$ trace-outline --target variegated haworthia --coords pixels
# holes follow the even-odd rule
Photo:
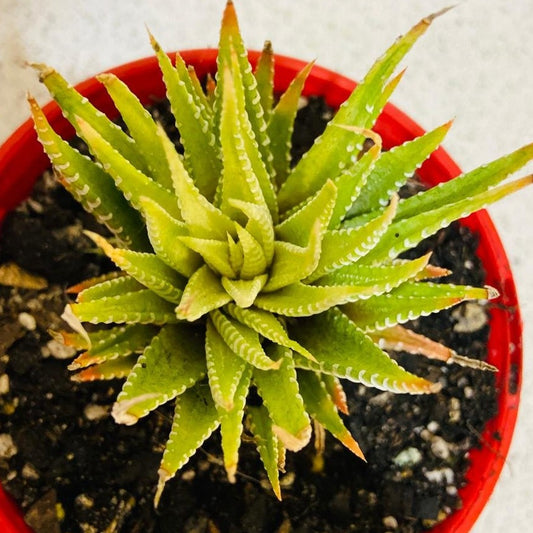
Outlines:
[[[41,78],[94,157],[83,156],[53,131],[36,101],[29,98],[37,134],[61,182],[115,237],[111,240],[90,232],[86,233],[117,266],[120,272],[88,281],[73,289],[78,295],[64,316],[75,332],[62,334],[64,341],[82,351],[70,366],[76,380],[126,378],[112,412],[117,423],[132,424],[165,402],[175,402],[175,416],[160,468],[156,504],[165,484],[213,431],[220,427],[224,460],[230,482],[235,480],[240,442],[244,431],[253,437],[276,495],[281,498],[278,473],[287,452],[301,450],[310,440],[313,424],[321,425],[361,459],[363,453],[340,417],[348,410],[340,378],[395,392],[417,394],[439,391],[439,385],[405,371],[382,348],[406,347],[410,352],[467,365],[468,359],[403,327],[405,322],[471,299],[495,298],[496,290],[431,282],[448,272],[431,265],[429,255],[408,261],[397,256],[442,227],[532,182],[531,176],[506,184],[499,183],[533,158],[533,144],[409,199],[399,200],[396,192],[441,142],[450,127],[449,123],[385,153],[379,137],[371,128],[400,78],[393,73],[400,61],[437,15],[427,17],[396,41],[376,63],[333,118],[312,147],[292,169],[289,162],[291,135],[301,91],[313,64],[306,66],[277,100],[273,90],[274,55],[267,43],[254,72],[251,68],[231,1],[224,12],[220,38],[216,84],[211,79],[205,93],[193,71],[178,54],[174,63],[150,35],[185,151],[183,157],[129,89],[111,73],[99,76],[127,125],[128,133],[118,128],[52,69],[38,64]],[[256,390],[263,404],[246,405],[250,387]],[[361,150],[365,137],[374,141],[369,151]],[[82,322],[100,325],[87,332]]]

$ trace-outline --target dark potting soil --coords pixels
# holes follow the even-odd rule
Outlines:
[[[22,507],[27,520],[38,533],[77,532],[169,533],[184,532],[208,533],[415,532],[432,526],[461,505],[456,490],[464,485],[469,449],[478,445],[481,430],[497,409],[493,375],[402,353],[395,356],[405,368],[443,384],[441,393],[425,396],[396,395],[345,382],[350,408],[347,424],[365,452],[368,463],[360,461],[328,435],[324,455],[318,457],[313,442],[300,454],[288,454],[286,473],[281,476],[283,502],[279,503],[270,489],[253,444],[244,441],[236,484],[228,484],[221,462],[219,437],[215,434],[166,487],[158,510],[152,508],[159,462],[170,427],[171,411],[168,405],[131,427],[115,424],[109,411],[122,384],[118,381],[78,384],[70,380],[65,359],[73,354],[51,338],[46,330],[62,329],[60,316],[67,301],[64,288],[112,267],[82,234],[82,228],[96,229],[96,224],[48,174],[35,187],[32,197],[5,220],[0,243],[0,265],[10,262],[45,279],[48,287],[39,290],[0,286],[0,481]],[[414,321],[413,328],[471,357],[484,358],[488,330],[486,310],[479,303],[465,303],[457,308]],[[454,271],[445,281],[483,286],[485,273],[475,254],[478,239],[462,226],[455,224],[421,244],[413,256],[433,250],[432,263]],[[295,160],[312,142],[332,113],[320,99],[313,99],[300,111],[294,136]]]

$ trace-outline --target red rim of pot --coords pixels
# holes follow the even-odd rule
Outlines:
[[[463,533],[469,532],[490,496],[504,464],[510,445],[517,415],[521,382],[522,358],[522,327],[515,286],[508,261],[499,237],[487,212],[481,211],[461,221],[480,235],[479,255],[487,272],[486,283],[497,288],[501,295],[490,307],[491,329],[488,350],[488,360],[499,368],[496,378],[498,393],[499,412],[487,425],[481,437],[482,447],[470,452],[471,466],[467,475],[469,483],[460,492],[464,506],[432,530],[436,533],[450,532]],[[35,181],[48,166],[48,161],[36,139],[32,123],[28,120],[12,135],[0,149],[0,220],[29,194]],[[155,58],[150,57],[117,67],[111,71],[124,80],[145,104],[164,95],[164,88]],[[330,106],[338,107],[348,96],[356,85],[353,81],[327,69],[315,66],[306,83],[305,94],[324,96]],[[423,129],[395,107],[388,103],[374,128],[382,137],[386,149],[422,134]],[[460,174],[460,169],[443,149],[439,148],[424,164],[419,171],[421,178],[431,185],[448,180]],[[29,530],[24,524],[20,512],[0,486],[0,531],[7,533],[22,533]],[[76,86],[78,90],[92,101],[95,106],[115,118],[118,114],[101,84],[92,78]],[[217,50],[212,49],[183,51],[182,56],[187,63],[194,65],[200,77],[215,71]],[[282,56],[276,56],[275,86],[283,90],[304,65],[301,61]],[[63,136],[72,136],[73,130],[63,117],[56,104],[50,103],[45,108],[45,112],[54,129]],[[249,52],[253,64],[257,59],[257,52]]]

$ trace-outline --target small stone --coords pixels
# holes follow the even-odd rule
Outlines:
[[[398,527],[398,523],[395,517],[391,515],[390,515],[383,518],[382,522],[384,526],[385,527],[392,530],[396,530]]]
[[[437,457],[444,460],[448,459],[450,455],[450,449],[449,445],[442,437],[438,436],[434,436],[431,440],[431,444],[430,445],[432,453]]]
[[[77,351],[73,347],[67,346],[53,339],[46,344],[47,350],[51,356],[57,359],[67,359],[73,357]]]
[[[286,474],[280,479],[280,485],[281,487],[286,489],[290,488],[294,484],[295,478],[295,472],[291,471]]]
[[[455,476],[453,470],[450,468],[440,468],[442,469],[437,469],[423,472],[425,476],[431,483],[445,483],[449,486],[454,480]]]
[[[51,490],[46,493],[29,508],[24,517],[28,525],[36,531],[50,533],[60,533],[59,519],[57,513],[57,498],[55,490]]]
[[[40,478],[39,473],[31,463],[25,463],[22,469],[22,477],[26,479],[32,480],[36,480]]]
[[[86,494],[82,493],[77,496],[75,500],[76,504],[83,508],[88,509],[92,508],[94,505],[94,499],[89,496]]]
[[[3,374],[1,375],[0,376],[0,395],[6,394],[9,393],[10,388],[10,384],[9,377],[7,374]]]
[[[36,322],[35,318],[30,314],[26,312],[21,312],[18,316],[18,320],[19,322],[23,327],[29,331],[33,331],[35,330],[37,325]]]
[[[450,422],[455,423],[460,421],[461,419],[461,408],[460,401],[457,397],[452,397],[449,402],[449,418]]]
[[[401,451],[393,460],[396,465],[400,467],[410,467],[415,465],[419,463],[422,459],[422,453],[418,449],[413,447],[409,447]]]
[[[378,407],[385,407],[386,404],[390,402],[392,395],[393,394],[387,391],[386,391],[371,398],[368,403],[373,406]]]
[[[434,434],[438,431],[440,426],[439,426],[438,422],[434,421],[430,421],[427,425],[427,430]]]
[[[487,324],[488,320],[487,314],[482,306],[473,302],[468,302],[456,309],[452,314],[452,317],[458,322],[453,326],[454,331],[461,333],[467,333],[477,331]]]
[[[473,398],[474,394],[474,390],[472,387],[468,386],[464,388],[464,395],[466,399],[469,399]]]
[[[185,471],[181,474],[181,478],[185,481],[191,481],[195,478],[196,474],[194,470],[190,469]]]
[[[6,459],[10,459],[12,457],[17,454],[18,450],[11,436],[11,435],[5,433],[0,435],[0,458]]]
[[[91,421],[98,420],[107,416],[109,412],[109,408],[107,406],[103,406],[94,404],[88,404],[84,410],[84,415],[87,419]]]
[[[451,496],[456,496],[458,493],[458,489],[454,485],[450,485],[446,487],[446,493]]]

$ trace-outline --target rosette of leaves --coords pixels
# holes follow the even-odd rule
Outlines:
[[[396,192],[442,141],[450,122],[387,152],[371,128],[402,76],[393,74],[399,62],[436,15],[424,19],[389,48],[337,112],[315,144],[292,169],[290,165],[291,134],[301,92],[313,64],[306,66],[278,99],[273,93],[274,55],[267,44],[253,72],[249,62],[231,1],[224,11],[219,47],[216,80],[207,79],[205,91],[195,74],[177,53],[174,64],[151,36],[184,150],[183,156],[130,90],[112,74],[99,75],[127,126],[127,133],[114,124],[50,68],[39,64],[41,79],[92,153],[92,159],[79,153],[52,130],[38,104],[29,98],[37,133],[60,181],[84,207],[111,231],[112,238],[86,233],[120,270],[72,288],[78,298],[64,313],[76,332],[60,334],[62,339],[82,352],[70,366],[76,380],[126,378],[112,411],[117,423],[132,424],[166,402],[175,403],[175,414],[161,463],[156,503],[163,488],[211,433],[220,427],[224,462],[230,481],[234,481],[242,435],[253,437],[276,496],[280,497],[279,470],[283,468],[286,450],[298,451],[308,444],[313,429],[325,428],[360,458],[364,455],[339,414],[348,412],[341,380],[349,380],[397,393],[423,394],[438,391],[439,385],[405,371],[383,350],[400,348],[445,361],[476,364],[401,325],[409,320],[444,309],[468,299],[490,299],[497,293],[489,287],[477,288],[430,281],[448,273],[429,264],[429,254],[414,260],[400,260],[399,255],[442,227],[530,183],[531,176],[503,184],[499,183],[533,157],[532,145],[406,200],[399,200]],[[374,142],[369,150],[362,150],[365,138]],[[83,322],[97,325],[86,332]]]

